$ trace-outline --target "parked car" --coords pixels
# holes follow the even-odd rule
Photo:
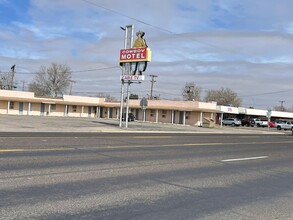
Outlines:
[[[293,123],[291,121],[283,120],[277,120],[275,123],[275,127],[279,130],[292,130],[293,126]]]
[[[271,128],[275,127],[275,123],[274,123],[270,121],[269,123],[268,121],[268,126]]]
[[[268,121],[262,120],[258,118],[253,118],[251,121],[251,125],[249,126],[254,127],[254,126],[261,127],[268,127]]]
[[[135,119],[135,117],[133,113],[128,113],[128,121],[131,122],[129,121],[134,121]],[[126,121],[126,113],[123,113],[122,116],[122,121]]]
[[[223,119],[222,121],[222,125],[226,125],[239,126],[241,125],[241,121],[239,119],[235,118],[226,118],[228,119]]]
[[[251,126],[251,120],[249,119],[241,119],[241,125],[243,126],[247,126],[247,127]]]

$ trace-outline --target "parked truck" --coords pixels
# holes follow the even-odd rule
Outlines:
[[[293,126],[293,123],[291,121],[283,120],[277,120],[275,123],[275,127],[279,130],[292,130]]]
[[[251,124],[250,122],[251,127],[257,126],[258,127],[268,127],[268,121],[262,120],[258,118],[254,118],[251,120]]]

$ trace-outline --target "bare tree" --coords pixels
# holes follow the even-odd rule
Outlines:
[[[12,89],[11,86],[11,75],[7,73],[1,73],[0,71],[0,89],[6,90],[10,90]]]
[[[139,98],[138,94],[133,94],[132,92],[129,96],[129,99],[133,99],[138,100]]]
[[[278,106],[274,106],[273,109],[275,111],[291,112],[293,112],[293,106],[292,108],[286,107],[285,107],[282,105]]]
[[[100,92],[100,93],[97,94],[97,97],[101,98],[105,98],[106,101],[117,101],[117,98],[114,97],[109,94]]]
[[[238,107],[241,105],[241,100],[237,95],[237,93],[228,88],[222,88],[219,90],[208,90],[205,100],[206,102],[210,102],[212,101],[217,102],[218,105],[222,105]]]
[[[188,101],[200,101],[200,97],[201,91],[200,87],[196,86],[194,82],[189,82],[191,83],[186,83],[182,93],[183,99],[183,100]]]
[[[30,83],[29,88],[30,91],[35,92],[36,95],[43,96],[51,96],[56,97],[59,95],[63,95],[69,87],[70,86],[71,78],[71,69],[67,65],[52,63],[50,67],[41,66],[40,70],[37,72],[35,77],[32,83]]]

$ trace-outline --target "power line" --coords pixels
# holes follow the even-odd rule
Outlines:
[[[281,93],[292,92],[293,90],[293,89],[289,89],[291,90],[285,90],[270,92],[266,93],[262,93],[249,95],[240,96],[243,97],[250,97],[254,96],[252,97],[257,96],[268,95]]]
[[[143,21],[126,15],[116,11],[112,9],[110,9],[106,7],[90,1],[88,0],[81,0],[87,3],[103,9],[109,11],[113,13],[127,18],[138,22],[154,28],[162,31],[165,32],[172,34],[174,33],[166,29],[153,25]]]
[[[119,66],[114,66],[110,67],[98,68],[94,69],[80,70],[75,70],[71,71],[72,73],[83,72],[87,72],[96,71],[105,70],[109,69],[120,68]]]
[[[232,53],[238,54],[239,52],[237,51],[229,50],[225,48],[220,47],[216,45],[211,44],[206,42],[195,39],[194,38],[194,37],[183,35],[181,34],[187,34],[192,33],[194,32],[184,33],[176,33],[167,29],[157,26],[151,24],[146,22],[127,15],[126,15],[114,10],[101,5],[88,0],[81,0],[87,3],[103,9],[111,12],[120,16],[125,17],[127,18],[143,24],[151,27],[166,33],[172,34],[172,36],[178,36],[181,38],[185,38],[190,40],[195,41],[199,43],[213,48],[218,49]]]
[[[73,73],[86,72],[98,71],[112,69],[117,68],[121,68],[118,66],[111,66],[113,67],[109,67],[97,68],[93,69],[77,70],[72,70],[69,72]],[[34,72],[33,72],[17,71],[17,74],[38,74],[38,71]]]

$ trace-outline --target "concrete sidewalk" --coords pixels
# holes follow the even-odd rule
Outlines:
[[[227,133],[260,134],[281,134],[285,132],[279,132],[275,129],[261,128],[233,127],[228,126],[222,127],[217,126],[214,128],[206,128],[193,126],[189,126],[144,122],[136,121],[128,123],[128,128],[125,128],[125,122],[123,122],[123,127],[119,127],[119,120],[111,119],[83,118],[61,117],[32,116],[22,116],[0,115],[0,132],[137,132],[160,133]]]

